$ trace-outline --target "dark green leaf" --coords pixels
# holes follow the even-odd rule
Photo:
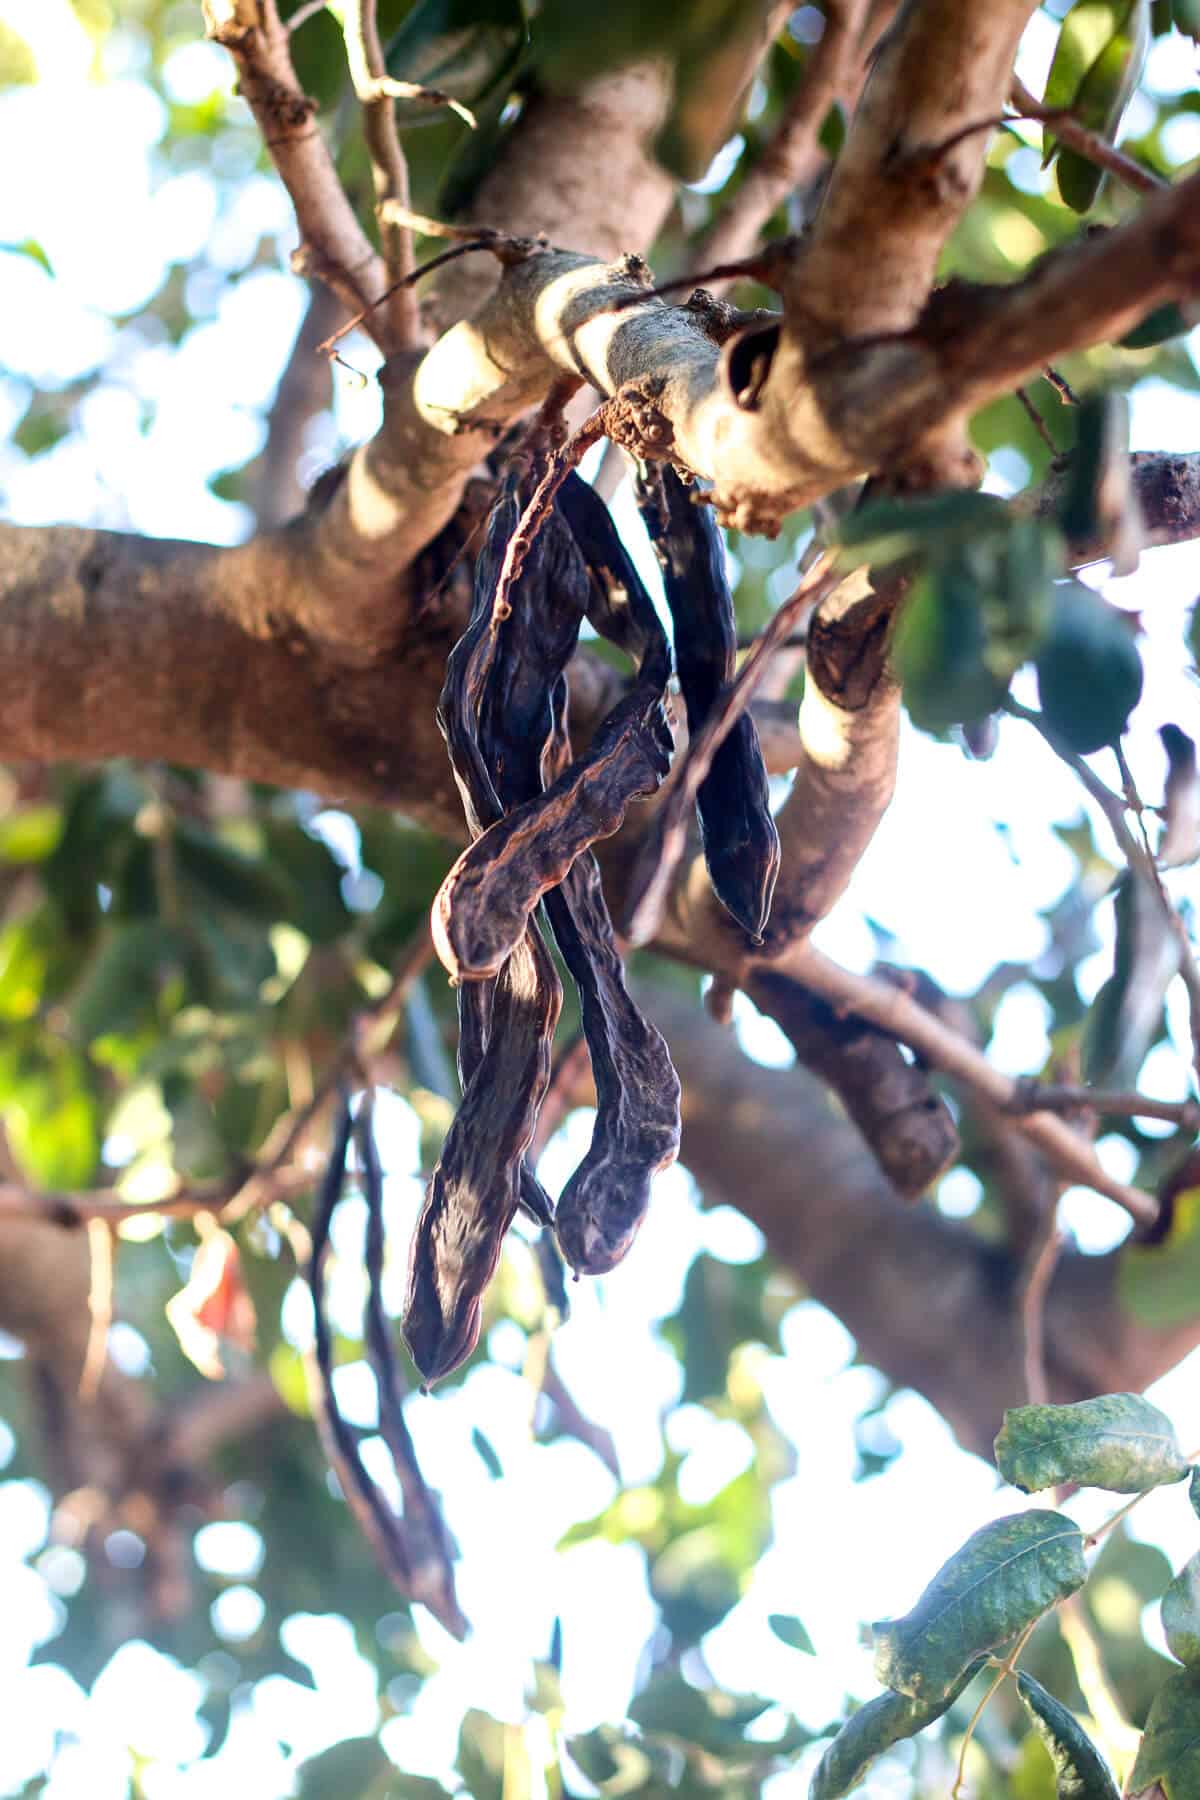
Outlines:
[[[1073,1522],[1055,1511],[1033,1510],[994,1521],[978,1530],[940,1570],[909,1614],[898,1620],[880,1621],[874,1626],[876,1677],[885,1685],[919,1700],[942,1700],[974,1657],[1007,1642],[1058,1600],[1077,1590],[1086,1578],[1081,1531]]]
[[[629,1706],[629,1718],[644,1731],[665,1735],[696,1746],[716,1756],[725,1756],[746,1750],[746,1729],[766,1712],[771,1702],[756,1696],[738,1696],[713,1688],[699,1689],[676,1673],[665,1672],[656,1676]]]
[[[1184,334],[1190,330],[1196,321],[1187,315],[1179,303],[1169,302],[1151,311],[1134,328],[1118,341],[1121,348],[1134,349],[1149,348]]]
[[[1170,1651],[1191,1670],[1200,1668],[1200,1556],[1194,1556],[1174,1579],[1164,1594],[1161,1611],[1163,1628]]]
[[[773,1633],[788,1646],[810,1655],[815,1655],[815,1650],[808,1632],[800,1619],[792,1615],[773,1613],[768,1616],[768,1624]]]
[[[960,560],[947,561],[919,578],[905,605],[896,634],[894,653],[896,668],[903,685],[905,703],[916,725],[936,733],[995,711],[1007,691],[1008,681],[994,674],[987,664],[988,645],[981,592]]]
[[[854,1712],[825,1750],[815,1770],[808,1800],[837,1800],[860,1782],[870,1764],[888,1747],[913,1736],[944,1715],[979,1671],[982,1664],[975,1661],[954,1684],[947,1695],[938,1700],[921,1701],[888,1690]]]
[[[933,550],[1003,528],[1009,514],[1003,499],[971,490],[956,491],[904,500],[883,499],[861,507],[842,521],[838,531],[838,541],[845,551],[841,560],[847,568],[869,564],[877,566]]]
[[[84,1042],[113,1033],[130,1033],[156,1008],[165,976],[181,971],[186,963],[186,946],[179,932],[159,921],[136,921],[114,924],[103,939],[74,998],[71,1010],[75,1029]]]
[[[1071,1713],[1031,1676],[1021,1670],[1017,1676],[1018,1692],[1035,1729],[1050,1755],[1055,1771],[1058,1800],[1118,1800],[1118,1790],[1110,1770],[1089,1736]]]
[[[1196,1465],[1192,1470],[1189,1482],[1189,1501],[1195,1514],[1200,1517],[1200,1465]]]
[[[438,89],[461,102],[472,106],[513,75],[526,43],[525,10],[521,0],[418,0],[386,48],[385,61],[390,77]],[[399,101],[396,114],[405,126],[436,121],[445,114],[423,102]]]
[[[1029,1494],[1067,1482],[1132,1494],[1184,1479],[1189,1468],[1168,1418],[1140,1394],[1106,1395],[1069,1405],[1034,1405],[1008,1410],[994,1446],[997,1465],[1005,1479]]]
[[[1080,583],[1072,582],[1057,585],[1049,632],[1036,658],[1039,699],[1046,721],[1071,750],[1088,755],[1119,740],[1142,693],[1143,675],[1141,659],[1128,618]]]
[[[391,1769],[391,1763],[375,1737],[360,1736],[343,1740],[301,1763],[296,1772],[300,1800],[364,1800],[381,1777]]]
[[[455,1766],[463,1777],[472,1800],[503,1800],[508,1784],[506,1776],[506,1734],[513,1730],[479,1709],[471,1708],[464,1714],[460,1730]],[[522,1745],[521,1756],[526,1754]]]
[[[496,1480],[503,1475],[503,1466],[493,1446],[483,1432],[477,1426],[472,1428],[471,1437],[473,1445],[491,1476]]]
[[[1170,1800],[1195,1800],[1200,1793],[1200,1682],[1189,1670],[1167,1678],[1156,1695],[1147,1719],[1136,1761],[1125,1790],[1134,1797],[1157,1783]]]

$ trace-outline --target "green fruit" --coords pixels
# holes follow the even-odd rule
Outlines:
[[[1127,726],[1129,715],[1140,698],[1143,684],[1142,661],[1128,624],[1122,614],[1081,583],[1071,582],[1056,588],[1054,610],[1048,635],[1035,661],[1040,704],[1047,722],[1075,753],[1087,755],[1116,742]]]

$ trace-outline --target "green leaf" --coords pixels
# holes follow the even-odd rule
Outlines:
[[[773,1633],[786,1645],[810,1655],[816,1654],[810,1635],[800,1619],[792,1615],[773,1613],[768,1618],[768,1624]]]
[[[384,52],[387,71],[392,78],[435,88],[465,104],[474,105],[513,76],[525,48],[527,32],[523,0],[417,0]],[[444,119],[444,110],[419,101],[398,101],[396,114],[405,127]]]
[[[980,590],[961,560],[947,561],[919,578],[904,607],[895,637],[894,656],[908,711],[916,724],[929,732],[943,732],[955,725],[985,716],[998,708],[1009,684],[987,666],[988,641]]]
[[[995,1440],[995,1462],[1006,1481],[1031,1494],[1067,1481],[1121,1493],[1137,1493],[1184,1479],[1189,1468],[1168,1418],[1140,1394],[1111,1394],[1068,1405],[1031,1405],[1005,1411],[1003,1428]]]
[[[1123,8],[1122,18],[1079,84],[1070,108],[1077,120],[1107,142],[1114,142],[1125,110],[1141,78],[1150,41],[1150,17],[1148,0],[1134,0]],[[1078,213],[1086,213],[1094,203],[1105,180],[1105,170],[1078,152],[1065,147],[1060,154],[1057,172],[1059,190],[1066,204]]]
[[[49,275],[53,276],[53,269],[49,257],[41,244],[33,238],[28,238],[18,241],[8,241],[0,242],[0,252],[24,257],[35,262]]]
[[[1143,680],[1142,664],[1128,618],[1081,583],[1069,582],[1057,585],[1049,632],[1035,660],[1040,704],[1047,722],[1070,749],[1085,756],[1116,742],[1127,727],[1129,716],[1141,696]]]
[[[844,552],[841,561],[848,569],[868,564],[878,566],[937,549],[1004,527],[1010,512],[1004,500],[970,489],[904,500],[882,499],[861,507],[844,519],[838,530],[838,541]]]
[[[1181,33],[1200,40],[1200,0],[1172,0],[1172,15],[1175,26]]]
[[[1161,1611],[1162,1622],[1168,1646],[1177,1659],[1193,1670],[1200,1668],[1200,1555],[1192,1557],[1171,1583],[1163,1597]]]
[[[1191,308],[1185,309],[1180,303],[1170,302],[1152,310],[1134,328],[1118,341],[1120,348],[1133,349],[1150,348],[1185,334],[1197,323]]]
[[[0,858],[9,863],[22,864],[41,862],[55,850],[62,834],[63,816],[61,808],[55,805],[43,804],[23,808],[0,822]]]
[[[497,1479],[503,1476],[503,1466],[500,1459],[490,1441],[478,1426],[472,1427],[471,1438],[472,1443],[492,1478]]]
[[[139,920],[114,924],[105,935],[73,1001],[71,1012],[76,1033],[86,1042],[112,1033],[130,1033],[157,1007],[165,976],[182,971],[187,959],[186,944],[180,934],[162,922]]]
[[[382,1778],[391,1771],[392,1765],[375,1737],[359,1736],[343,1740],[301,1763],[296,1772],[299,1800],[365,1800]]]
[[[507,1800],[509,1785],[506,1752],[506,1736],[513,1730],[479,1709],[471,1708],[463,1714],[455,1766],[462,1775],[472,1800]]]
[[[1122,115],[1141,76],[1149,43],[1150,19],[1148,0],[1078,0],[1063,22],[1045,91],[1045,106],[1069,110],[1078,121],[1107,141],[1114,142]],[[1056,139],[1047,131],[1044,164],[1059,156],[1058,182],[1063,199],[1075,212],[1086,212],[1094,202],[1104,181],[1104,171],[1074,150],[1061,149]]]
[[[730,1694],[714,1688],[700,1689],[676,1673],[668,1671],[657,1676],[631,1701],[628,1717],[644,1731],[668,1736],[696,1746],[717,1757],[739,1754],[746,1749],[746,1730],[769,1709],[771,1702],[758,1696]]]
[[[1197,1293],[1200,1289],[1200,1188],[1189,1188],[1176,1195],[1170,1229],[1163,1243],[1151,1246],[1131,1244],[1121,1250],[1118,1267],[1117,1295],[1123,1308],[1144,1324],[1166,1329],[1195,1317]]]
[[[1188,1491],[1189,1501],[1195,1514],[1200,1517],[1200,1464],[1192,1468]]]
[[[1067,539],[1087,544],[1096,543],[1105,525],[1104,487],[1116,464],[1123,470],[1128,470],[1129,412],[1126,397],[1113,391],[1095,390],[1085,395],[1075,413],[1076,429],[1066,485],[1056,513]]]
[[[871,1763],[887,1748],[920,1732],[947,1712],[983,1665],[977,1660],[956,1681],[947,1695],[938,1700],[918,1701],[906,1695],[888,1691],[857,1709],[827,1746],[813,1774],[808,1800],[838,1800],[861,1780]]]
[[[1069,1710],[1043,1688],[1040,1683],[1023,1671],[1017,1673],[1018,1692],[1034,1727],[1050,1755],[1055,1771],[1058,1800],[1119,1800],[1119,1792],[1111,1772],[1090,1737]]]
[[[1135,1765],[1125,1787],[1128,1794],[1135,1796],[1158,1783],[1169,1800],[1195,1800],[1200,1793],[1200,1683],[1190,1670],[1169,1677],[1155,1695],[1146,1723]]]
[[[86,1187],[94,1175],[100,1156],[100,1122],[98,1105],[91,1089],[87,1067],[77,1052],[56,1039],[38,1039],[8,1043],[0,1060],[0,1106],[14,1151],[32,1179],[44,1187],[70,1189]]]
[[[1058,1511],[1033,1510],[995,1520],[974,1533],[933,1579],[912,1611],[901,1619],[882,1621],[874,1625],[876,1678],[898,1692],[926,1701],[944,1698],[972,1659],[1007,1642],[1058,1600],[1077,1590],[1086,1579],[1082,1532]]]

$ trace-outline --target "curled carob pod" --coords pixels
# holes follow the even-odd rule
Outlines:
[[[726,576],[724,548],[710,509],[696,504],[670,464],[661,464],[639,486],[639,507],[663,571],[665,593],[674,624],[676,667],[692,737],[703,728],[736,667],[736,619]],[[705,859],[715,894],[731,915],[757,943],[761,940],[780,866],[780,843],[769,805],[769,786],[756,726],[744,713],[714,754],[711,767],[695,798]]]
[[[508,597],[514,617],[523,604],[532,619],[548,618],[547,637],[532,658],[542,673],[538,704],[545,714],[550,669],[561,671],[569,655],[562,608],[555,620],[545,604],[545,595],[563,590],[584,606],[597,629],[641,657],[632,691],[609,713],[585,754],[565,768],[544,790],[524,788],[523,804],[514,799],[521,785],[502,797],[512,808],[472,843],[448,873],[435,900],[432,917],[435,949],[453,978],[473,981],[497,974],[542,896],[561,882],[576,859],[594,843],[618,831],[630,803],[656,791],[669,768],[672,743],[664,696],[671,669],[671,650],[651,602],[624,549],[601,498],[576,476],[570,475],[556,501],[591,570],[572,585],[565,573],[562,527],[551,512],[535,542],[537,583],[527,583],[525,570]],[[511,704],[493,704],[497,744],[510,760],[530,727],[516,724]],[[524,668],[528,659],[516,650],[519,633],[507,617],[501,630],[515,648],[504,655],[510,667]],[[578,603],[571,614],[578,632]]]
[[[523,1196],[537,1216],[549,1216],[549,1205],[523,1161],[550,1073],[551,1043],[561,1004],[561,985],[536,925],[531,923],[487,993],[459,990],[460,1068],[465,1092],[432,1177],[412,1244],[403,1331],[414,1360],[428,1383],[450,1372],[469,1355],[478,1338],[483,1294],[497,1264],[504,1236]],[[492,627],[492,596],[505,544],[519,514],[512,486],[495,507],[476,573],[475,600],[468,628],[450,658],[438,713],[471,831],[485,830],[503,811],[490,773],[497,760],[496,750],[480,732],[488,730],[481,701],[497,661],[506,655],[506,638]]]
[[[594,854],[586,849],[544,901],[557,945],[579,993],[579,1008],[596,1088],[596,1123],[587,1153],[563,1190],[553,1218],[563,1254],[577,1274],[603,1274],[621,1262],[646,1214],[652,1176],[675,1160],[680,1142],[680,1087],[665,1039],[635,1005],[628,990]],[[512,624],[525,638],[522,668],[533,703],[523,707],[515,694],[509,697],[529,766],[552,772],[571,756],[567,729],[567,686],[554,652],[544,658],[536,614],[528,614],[516,598]],[[552,696],[550,741],[542,744],[547,690]]]
[[[667,1045],[628,993],[595,858],[587,848],[571,860],[559,884],[544,891],[545,908],[563,960],[580,994],[582,1024],[597,1092],[597,1115],[590,1148],[562,1191],[556,1211],[556,1227],[565,1258],[578,1273],[600,1274],[616,1266],[629,1248],[647,1210],[652,1176],[676,1158],[680,1136],[680,1088]],[[539,771],[549,794],[562,791],[573,770],[567,727],[566,664],[573,646],[569,620],[578,631],[580,608],[586,601],[593,624],[642,657],[637,687],[652,685],[660,700],[645,710],[647,753],[657,767],[670,736],[660,698],[669,666],[669,649],[651,601],[630,563],[600,498],[573,475],[558,500],[578,543],[581,530],[591,572],[560,548],[561,525],[553,514],[544,527],[548,566],[558,578],[543,591],[523,580],[510,595],[513,611],[504,629],[512,634],[511,680],[503,696],[511,752],[503,766],[501,800],[511,805],[536,786]],[[635,690],[598,732],[593,751],[616,719],[612,741],[625,741],[625,708],[645,708],[645,695]]]

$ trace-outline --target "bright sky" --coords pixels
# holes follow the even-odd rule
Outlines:
[[[91,49],[64,0],[0,0],[0,12],[37,52],[42,85],[0,98],[0,164],[22,176],[0,186],[0,242],[40,241],[56,273],[53,281],[29,258],[0,255],[0,308],[9,373],[0,375],[0,435],[20,417],[34,388],[66,384],[106,362],[105,380],[79,405],[79,433],[36,461],[0,447],[5,513],[24,522],[78,520],[230,543],[249,528],[245,510],[214,498],[206,479],[250,456],[303,306],[300,285],[284,270],[295,227],[275,183],[250,174],[223,200],[203,169],[165,176],[156,151],[167,123],[160,102],[140,83],[136,33],[114,34],[107,83],[89,82]],[[855,1484],[854,1420],[884,1387],[875,1370],[851,1366],[853,1340],[821,1306],[804,1301],[784,1319],[784,1356],[756,1355],[748,1367],[797,1453],[796,1475],[774,1488],[775,1541],[746,1596],[704,1646],[715,1680],[775,1697],[815,1727],[874,1686],[858,1623],[906,1607],[952,1546],[986,1519],[1025,1505],[983,1462],[959,1452],[937,1414],[909,1392],[889,1401],[883,1421],[907,1451],[877,1478]],[[597,1543],[557,1554],[557,1538],[613,1499],[617,1485],[592,1453],[574,1442],[533,1443],[518,1327],[496,1329],[492,1362],[449,1393],[408,1403],[417,1448],[462,1549],[461,1596],[476,1632],[462,1647],[423,1617],[420,1635],[441,1664],[407,1715],[385,1726],[384,1745],[408,1771],[446,1777],[466,1704],[519,1720],[529,1658],[545,1656],[555,1615],[564,1623],[563,1682],[571,1730],[622,1716],[656,1618],[636,1549]],[[145,1760],[149,1800],[286,1794],[294,1761],[378,1722],[375,1676],[336,1611],[290,1620],[286,1647],[314,1669],[316,1695],[279,1675],[259,1683],[238,1713],[227,1745],[210,1764],[180,1767],[202,1750],[201,1678],[137,1643],[116,1653],[89,1697],[52,1664],[28,1669],[30,1651],[53,1637],[81,1571],[73,1551],[44,1548],[48,1498],[37,1482],[0,1482],[0,1675],[8,1704],[0,1748],[0,1789],[11,1791],[41,1767],[63,1733],[48,1800],[105,1800],[125,1794],[131,1753]],[[994,760],[969,764],[956,749],[907,733],[897,799],[837,913],[819,932],[824,949],[860,968],[877,954],[868,918],[895,934],[901,954],[959,992],[974,988],[998,961],[1035,957],[1045,938],[1036,914],[1060,893],[1072,867],[1050,829],[1081,812],[1078,788],[1027,727],[1005,720]],[[661,1416],[678,1398],[679,1367],[658,1336],[698,1249],[734,1263],[758,1256],[759,1233],[729,1207],[701,1214],[691,1177],[679,1167],[660,1178],[649,1221],[620,1271],[575,1289],[573,1317],[554,1342],[557,1368],[584,1411],[614,1434],[626,1486],[653,1479],[663,1455]],[[1130,760],[1148,797],[1162,788],[1161,721],[1194,722],[1196,689],[1180,644],[1185,613],[1200,588],[1200,547],[1148,554],[1139,573],[1105,590],[1144,615],[1148,695],[1130,734]],[[706,1499],[746,1465],[751,1443],[740,1427],[691,1405],[671,1412],[667,1434],[686,1498]],[[262,1608],[252,1586],[262,1547],[251,1526],[208,1526],[197,1543],[202,1567],[226,1582],[213,1617],[232,1649],[255,1629]],[[272,254],[227,286],[192,278],[187,303],[201,318],[175,349],[137,312],[158,290],[168,263],[200,252],[229,272],[244,271],[263,238]],[[1200,442],[1200,400],[1147,383],[1133,393],[1134,447],[1194,449]],[[388,1208],[400,1243],[419,1204],[416,1117],[399,1098],[387,1108]],[[1021,987],[1003,1001],[992,1055],[1013,1073],[1038,1067],[1046,1047],[1044,1003]],[[344,380],[310,444],[311,474],[374,427],[374,388]],[[1194,1550],[1195,1522],[1182,1491],[1168,1488],[1139,1511],[1136,1527],[1179,1563]],[[231,80],[224,55],[199,42],[175,54],[167,74],[172,100],[195,104]],[[1123,1235],[1124,1216],[1092,1195],[1072,1193],[1063,1214],[1086,1248],[1104,1248]],[[1188,1446],[1200,1443],[1193,1357],[1154,1391]],[[581,1153],[591,1122],[581,1113],[549,1147],[542,1172],[552,1189]],[[359,1219],[348,1206],[336,1241],[348,1253],[334,1301],[356,1316]],[[1185,1092],[1185,1058],[1161,1048],[1147,1064],[1144,1087],[1167,1098]],[[771,1611],[797,1612],[815,1640],[815,1659],[787,1650],[766,1627]],[[1191,58],[1159,45],[1148,78],[1163,93],[1194,82]],[[748,1052],[779,1062],[782,1038],[745,1008],[738,1024]],[[1041,14],[1032,25],[1023,72],[1035,86],[1047,62],[1053,29]],[[351,1415],[372,1423],[366,1369],[352,1366],[339,1377]],[[951,1213],[974,1205],[971,1177],[947,1179],[939,1201]],[[805,1793],[811,1758],[771,1784],[772,1800]],[[492,1480],[470,1440],[483,1423],[504,1474]],[[1129,1150],[1115,1138],[1099,1145],[1115,1174],[1129,1174]],[[1200,120],[1180,121],[1179,157],[1200,152]],[[298,1341],[308,1331],[307,1301],[297,1292],[286,1309]],[[1085,970],[1093,990],[1109,971],[1107,943]],[[113,1348],[137,1362],[140,1340],[127,1327]],[[1187,1040],[1179,995],[1170,1012],[1176,1049]],[[864,1792],[895,1788],[885,1769]],[[1172,879],[1195,895],[1194,871]]]

